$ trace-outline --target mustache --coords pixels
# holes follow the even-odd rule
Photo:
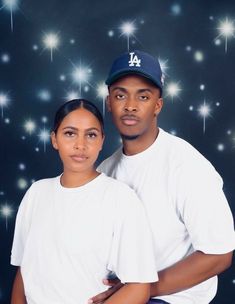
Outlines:
[[[130,114],[125,114],[121,116],[121,119],[126,120],[124,119],[130,120],[134,120],[139,121],[139,119],[136,115]]]

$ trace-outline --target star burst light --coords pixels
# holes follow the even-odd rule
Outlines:
[[[174,97],[178,97],[179,93],[181,90],[181,89],[178,83],[171,83],[167,86],[166,90],[167,94],[167,96],[171,96],[172,100],[173,100]]]
[[[134,31],[135,33],[136,29],[134,22],[124,22],[120,27],[121,32],[121,36],[123,36],[123,35],[127,37],[127,49],[129,53],[130,36],[134,36]]]
[[[80,98],[79,97],[79,93],[75,91],[71,91],[67,93],[66,100],[71,100]]]
[[[225,52],[227,52],[227,43],[229,38],[234,37],[235,28],[234,25],[234,21],[230,21],[227,17],[225,21],[221,21],[219,27],[218,26],[219,34],[216,38],[216,41],[220,36],[224,37],[225,41]]]
[[[98,96],[102,98],[102,104],[103,114],[103,118],[105,115],[105,105],[107,94],[108,96],[108,91],[107,87],[103,82],[101,85],[100,83],[97,87],[97,92]]]
[[[9,11],[10,11],[11,23],[11,30],[13,33],[13,11],[15,11],[18,7],[18,2],[20,1],[16,0],[3,0],[3,5],[0,9],[5,9]]]
[[[50,34],[46,34],[43,39],[44,44],[46,49],[50,49],[51,59],[51,63],[53,60],[53,51],[55,48],[56,50],[58,46],[60,41],[59,42],[59,38],[58,35],[53,33],[48,33]]]
[[[163,74],[166,75],[167,75],[166,71],[170,68],[169,67],[167,63],[168,61],[168,59],[164,60],[160,58],[159,59],[159,63]]]
[[[35,130],[36,128],[36,124],[33,120],[29,119],[30,120],[25,121],[24,126],[25,131],[31,135]]]
[[[82,92],[82,84],[85,83],[90,85],[89,80],[89,79],[91,75],[92,70],[86,67],[82,67],[81,64],[78,68],[77,66],[73,72],[73,78],[75,82],[79,84],[79,92],[80,96]]]
[[[10,218],[12,216],[13,210],[11,206],[6,203],[3,206],[2,204],[0,211],[1,217],[5,218],[6,227],[6,231],[8,228],[8,218]]]
[[[210,115],[211,111],[211,106],[210,108],[209,104],[206,103],[204,99],[204,103],[199,106],[198,110],[199,114],[203,119],[203,133],[205,133],[206,125],[206,118],[212,115]]]
[[[38,137],[39,135],[39,139],[43,144],[44,148],[44,152],[46,152],[46,144],[49,142],[50,138],[50,134],[49,130],[48,130],[44,128],[45,129],[43,129],[40,131]]]
[[[9,105],[10,100],[7,94],[3,93],[0,93],[0,99],[1,115],[3,119],[4,114],[3,109]]]

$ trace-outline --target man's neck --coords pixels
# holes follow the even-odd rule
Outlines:
[[[142,152],[149,148],[154,142],[156,139],[159,133],[159,128],[155,128],[157,129],[148,136],[145,136],[145,138],[143,138],[140,136],[135,139],[131,140],[127,140],[129,139],[122,138],[123,142],[123,148],[124,154],[129,156],[137,154]]]

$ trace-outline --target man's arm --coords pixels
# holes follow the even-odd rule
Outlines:
[[[20,269],[20,266],[17,271],[13,285],[11,301],[11,304],[27,304],[25,296],[24,289],[23,281]]]
[[[107,304],[145,304],[148,300],[150,296],[150,284],[148,283],[128,283],[126,284],[125,284],[116,292],[109,298],[103,303]]]
[[[150,293],[151,297],[172,294],[187,289],[200,283],[222,272],[228,268],[231,264],[232,258],[233,253],[231,252],[224,254],[205,254],[199,251],[196,251],[184,259],[166,269],[163,270],[158,273],[159,277],[159,281],[151,284],[151,289]],[[119,288],[121,283],[115,281],[114,284],[110,281],[105,280],[105,285],[114,286],[105,292],[95,296],[92,299],[93,303],[97,304],[102,302]]]
[[[175,264],[170,267],[159,272],[159,281],[151,284],[151,296],[160,296],[175,293],[187,289],[196,285],[224,271],[231,265],[233,252],[231,252],[224,254],[207,254],[197,251],[187,257],[183,260]]]

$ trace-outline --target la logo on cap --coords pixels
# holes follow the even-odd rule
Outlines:
[[[128,61],[130,67],[133,66],[140,67],[141,59],[139,59],[137,55],[136,56],[134,52],[130,52],[132,53],[129,53],[130,57],[129,63]]]

